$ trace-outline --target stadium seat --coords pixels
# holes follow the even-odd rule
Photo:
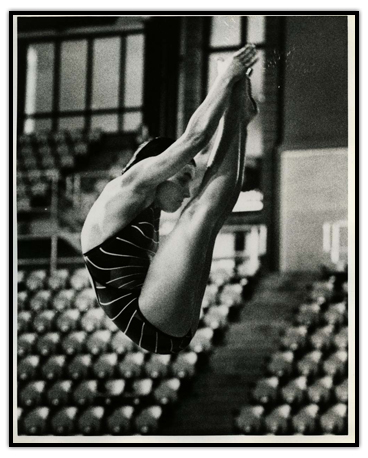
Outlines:
[[[84,352],[85,348],[85,344],[87,339],[87,333],[84,331],[74,331],[67,334],[62,340],[61,345],[64,352],[68,355],[73,355]]]
[[[91,355],[83,354],[77,354],[72,360],[67,367],[67,371],[70,377],[74,380],[82,379],[86,379],[90,371],[92,363],[92,359]]]
[[[77,433],[77,427],[76,422],[78,411],[77,407],[64,407],[55,413],[55,414],[51,419],[51,430],[54,435],[59,435],[64,436],[73,435]]]
[[[243,286],[239,283],[232,284],[226,284],[223,288],[219,296],[219,302],[229,307],[230,311],[241,307],[243,303],[243,296],[242,298],[243,290]]]
[[[300,306],[298,312],[295,317],[295,322],[301,325],[308,326],[315,324],[317,324],[320,319],[320,305],[316,302],[312,302],[314,303],[303,304]]]
[[[265,423],[266,431],[272,435],[281,434],[286,434],[290,431],[291,405],[285,404],[277,407],[270,413],[265,417]]]
[[[125,391],[125,400],[129,399],[135,405],[139,405],[145,402],[150,396],[152,392],[153,383],[152,379],[148,378],[138,379],[133,381],[132,388],[131,392]]]
[[[328,308],[323,315],[325,321],[329,324],[335,325],[337,324],[339,325],[346,324],[347,318],[347,310],[345,301],[337,303],[331,304],[330,304]]]
[[[192,378],[195,375],[198,358],[197,354],[193,351],[188,351],[190,352],[179,353],[176,359],[172,362],[171,367],[171,371],[172,375],[181,379],[187,378],[188,379]]]
[[[203,319],[203,322],[205,326],[210,328],[214,330],[224,330],[228,325],[228,321],[229,309],[227,305],[214,305],[209,308]]]
[[[307,342],[308,330],[307,326],[302,325],[300,326],[292,326],[287,328],[284,333],[281,337],[280,342],[283,349],[288,350],[296,351],[304,348]]]
[[[33,317],[32,313],[28,311],[23,310],[18,313],[17,320],[17,326],[18,334],[25,333],[23,332],[28,332],[31,330],[31,326]]]
[[[37,341],[38,336],[34,333],[26,333],[19,335],[19,336],[17,340],[17,353],[19,357],[22,357],[27,355],[33,352]]]
[[[69,276],[69,273],[67,269],[60,269],[56,270],[51,274],[47,280],[47,284],[49,289],[53,291],[58,291],[66,288]]]
[[[82,434],[87,435],[99,435],[102,433],[104,412],[105,414],[104,408],[100,406],[96,406],[94,407],[90,407],[85,410],[80,416],[77,421],[78,421],[78,429]]]
[[[337,375],[339,376],[343,375],[347,373],[347,362],[348,356],[347,351],[343,350],[339,350],[328,357],[323,363],[323,369],[326,374],[333,377]]]
[[[143,374],[144,368],[144,362],[145,356],[143,352],[128,352],[123,359],[118,365],[118,370],[122,377],[126,379],[134,378],[138,378]]]
[[[106,419],[107,427],[107,433],[114,435],[122,435],[131,433],[132,424],[132,420],[134,413],[134,408],[131,406],[121,406],[113,411],[110,416]]]
[[[20,406],[29,408],[34,406],[42,405],[42,401],[44,394],[46,383],[45,381],[32,381],[27,384],[21,391],[19,395],[19,402]]]
[[[307,392],[308,397],[310,402],[321,405],[326,403],[330,401],[331,396],[331,392],[333,385],[333,378],[329,376],[325,376],[316,380],[315,380],[313,384],[308,387]]]
[[[26,280],[26,286],[27,290],[31,292],[35,292],[40,290],[44,288],[47,275],[46,271],[44,270],[37,270],[35,271],[31,271]]]
[[[159,406],[151,406],[143,409],[134,419],[134,426],[137,433],[143,435],[151,435],[157,432],[159,425],[163,412],[162,408]]]
[[[178,401],[178,395],[181,384],[180,380],[177,378],[172,378],[170,379],[162,380],[158,386],[154,389],[153,393],[153,397],[156,402],[160,405],[164,405],[173,404]]]
[[[104,388],[104,392],[100,394],[104,397],[104,403],[107,405],[117,405],[121,398],[125,390],[126,384],[125,379],[110,379],[105,381]]]
[[[349,332],[347,326],[345,326],[341,328],[341,329],[338,333],[334,335],[332,340],[334,345],[336,349],[341,350],[346,350],[348,346],[348,341],[349,337],[348,336]]]
[[[17,300],[18,310],[20,311],[26,309],[28,306],[28,295],[27,291],[19,291],[17,295]]]
[[[59,312],[62,312],[69,309],[73,307],[73,302],[75,295],[75,291],[72,289],[62,289],[54,296],[53,301],[53,308]]]
[[[111,340],[111,332],[107,330],[98,330],[89,335],[86,341],[86,345],[87,351],[93,355],[97,355],[102,353],[106,353],[109,349],[109,345]]]
[[[346,434],[347,409],[347,405],[343,403],[338,403],[333,406],[326,412],[320,417],[320,423],[323,434]]]
[[[291,405],[295,404],[299,405],[302,404],[305,399],[306,395],[307,387],[307,378],[304,376],[300,376],[296,378],[289,381],[285,386],[281,388],[281,396],[284,402]]]
[[[119,329],[111,319],[105,314],[102,321],[102,329],[106,329],[110,331],[111,333],[115,333],[120,330]]]
[[[88,275],[86,268],[79,268],[73,273],[70,279],[70,284],[73,289],[77,291],[80,291],[85,288],[90,287],[90,285]]]
[[[308,353],[301,358],[297,363],[297,369],[300,374],[306,376],[315,376],[319,373],[322,357],[323,355],[321,351],[317,350]]]
[[[121,355],[129,351],[134,351],[135,348],[139,348],[122,332],[116,332],[112,338],[111,345],[112,351],[120,355]]]
[[[144,368],[146,375],[153,379],[162,378],[167,376],[169,372],[171,359],[171,355],[152,354],[149,360],[145,363]]]
[[[279,379],[275,376],[259,379],[251,393],[251,396],[254,402],[258,403],[262,405],[269,404],[275,404],[279,396]]]
[[[338,385],[334,387],[334,391],[337,402],[342,403],[346,403],[348,400],[348,379],[345,379]]]
[[[117,354],[113,353],[108,353],[106,354],[100,355],[98,359],[94,363],[92,369],[95,376],[100,379],[112,378],[116,371],[118,362],[118,358]]]
[[[70,310],[66,310],[59,315],[56,321],[56,326],[59,331],[65,334],[75,330],[79,327],[80,321],[80,312],[76,309],[68,309]]]
[[[98,386],[96,380],[84,380],[78,385],[74,388],[72,396],[74,401],[76,405],[80,406],[93,405],[95,402],[98,395]]]
[[[55,407],[64,406],[70,404],[73,385],[72,381],[68,380],[63,380],[55,382],[48,390],[47,393],[47,397],[48,403],[51,407]]]
[[[42,366],[41,369],[43,376],[46,380],[54,380],[62,378],[66,364],[66,355],[51,355],[47,360]]]
[[[96,305],[96,299],[95,294],[92,288],[84,288],[84,289],[80,291],[77,295],[75,299],[75,305],[78,309],[81,312],[85,312]]]
[[[263,406],[259,405],[254,406],[246,405],[241,408],[239,414],[235,418],[235,424],[236,430],[243,434],[247,434],[258,435],[263,433],[265,426],[264,419],[265,421],[265,410]]]
[[[212,351],[213,347],[212,341],[213,339],[214,333],[212,329],[208,327],[203,327],[205,328],[198,329],[196,333],[190,343],[189,346],[190,349],[198,354],[201,353],[208,353]]]
[[[48,424],[50,409],[46,407],[37,407],[30,411],[24,418],[23,422],[24,434],[27,435],[46,435],[48,428]]]
[[[46,290],[38,290],[32,298],[31,297],[30,304],[30,309],[35,312],[38,312],[42,310],[46,310],[49,306],[51,297],[51,295],[50,291]]]
[[[315,350],[329,349],[332,343],[332,342],[334,327],[333,325],[326,325],[326,326],[319,328],[317,328],[315,332],[309,337],[309,340],[313,348],[317,349]]]
[[[53,332],[49,332],[38,338],[36,346],[37,353],[42,356],[48,356],[57,353],[60,343],[60,337],[59,333]]]
[[[217,285],[213,284],[208,284],[206,287],[203,298],[202,303],[202,308],[207,308],[211,305],[217,303],[217,297],[219,289]]]
[[[294,433],[303,435],[308,434],[315,434],[316,428],[317,430],[318,420],[319,406],[316,404],[311,404],[301,408],[297,414],[293,416],[291,420],[292,424],[292,428]]]
[[[81,323],[81,328],[86,331],[86,332],[91,333],[101,328],[103,323],[104,313],[104,311],[100,308],[94,308],[89,310],[82,316]]]
[[[44,310],[40,313],[35,313],[35,315],[33,323],[33,329],[36,333],[41,334],[52,331],[55,325],[55,318],[56,314],[55,311],[51,310]]]
[[[270,360],[267,366],[267,372],[274,375],[278,377],[290,376],[293,371],[294,367],[294,355],[292,351],[278,351],[272,355]]]
[[[29,355],[24,358],[18,363],[17,368],[18,379],[21,381],[34,380],[38,372],[40,361],[40,357],[37,355]]]

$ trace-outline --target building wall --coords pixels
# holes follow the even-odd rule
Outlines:
[[[328,257],[323,251],[323,223],[347,219],[348,207],[348,178],[347,85],[347,23],[345,17],[290,17],[286,19],[285,39],[286,43],[284,70],[285,79],[283,109],[283,141],[279,150],[280,192],[279,224],[280,244],[279,266],[281,270],[318,270],[322,263],[328,262]]]

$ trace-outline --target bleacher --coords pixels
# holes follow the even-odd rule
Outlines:
[[[285,329],[280,337],[279,348],[266,360],[264,368],[264,376],[255,383],[247,397],[247,403],[241,407],[234,417],[234,429],[237,434],[248,435],[323,435],[327,434],[342,435],[347,434],[348,401],[348,351],[347,277],[332,275],[327,279],[312,283],[307,299],[294,312],[293,322]]]
[[[44,269],[24,271],[20,269],[18,276],[18,426],[20,435],[97,435],[152,434],[159,432],[161,425],[179,402],[184,400],[192,382],[206,365],[209,357],[223,340],[223,336],[243,305],[247,290],[254,279],[243,279],[242,285],[238,274],[217,267],[213,272],[205,294],[199,329],[187,349],[177,355],[162,355],[150,354],[137,346],[126,337],[103,312],[98,306],[85,269],[77,266],[72,269],[59,269],[50,273]]]

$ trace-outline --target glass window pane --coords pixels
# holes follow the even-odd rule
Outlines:
[[[123,131],[127,132],[132,131],[136,131],[141,127],[142,121],[142,115],[141,111],[136,113],[127,113],[124,115],[123,124]]]
[[[81,110],[85,108],[86,82],[86,70],[87,40],[79,40],[77,41],[66,41],[62,43],[61,54],[61,70],[60,93],[60,110]]]
[[[230,57],[233,53],[234,52],[218,52],[216,53],[212,53],[209,58],[209,62],[208,81],[208,87],[209,89],[212,85],[217,75],[217,61],[220,57],[224,60],[225,60]]]
[[[47,112],[52,110],[53,89],[54,51],[54,43],[43,43],[41,44],[34,44],[29,46],[27,54],[27,67],[26,90],[26,114],[32,114],[36,112]]]
[[[118,129],[118,117],[117,113],[112,115],[96,115],[92,116],[91,123],[91,129],[101,129],[102,131],[109,132],[116,132]]]
[[[130,107],[137,107],[143,105],[143,75],[144,53],[144,39],[143,35],[132,35],[127,37],[126,42],[126,60],[125,83],[124,105]]]
[[[59,119],[59,124],[58,129],[61,130],[68,130],[83,129],[84,127],[84,121],[85,121],[84,117],[80,116],[72,116],[70,117],[63,117]]]
[[[265,24],[266,18],[263,16],[249,16],[247,22],[247,42],[254,43],[261,43],[265,41]]]
[[[114,108],[118,107],[118,94],[120,74],[120,38],[117,37],[109,38],[97,39],[94,41],[93,60],[93,82],[92,105],[93,109],[108,108]]]
[[[210,46],[215,47],[229,46],[233,46],[240,45],[241,41],[241,16],[214,16],[212,19],[212,23],[210,41]]]

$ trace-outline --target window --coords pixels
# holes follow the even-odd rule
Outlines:
[[[142,119],[144,58],[145,41],[143,32],[138,30],[105,36],[93,36],[73,38],[66,37],[38,42],[28,42],[26,54],[26,82],[23,127],[25,134],[39,130],[90,129],[101,129],[107,132],[130,132],[137,131],[141,125]]]

